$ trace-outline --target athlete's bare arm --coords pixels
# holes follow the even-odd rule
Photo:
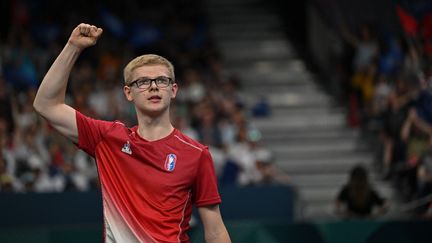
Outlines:
[[[37,92],[33,105],[36,111],[42,116],[56,129],[61,133],[69,138],[74,142],[78,142],[78,135],[75,110],[71,107],[65,104],[65,96],[67,84],[71,70],[80,53],[86,48],[94,45],[102,33],[102,29],[92,25],[84,24],[79,24],[72,32],[70,37],[67,43],[46,74]]]
[[[219,205],[209,205],[211,206],[198,207],[198,211],[201,219],[203,223],[204,229],[205,239],[206,243],[231,243],[231,241],[227,230],[223,222],[219,209]]]

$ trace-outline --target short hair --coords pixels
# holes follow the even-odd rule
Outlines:
[[[132,73],[135,69],[142,66],[151,65],[162,65],[166,67],[168,69],[170,77],[174,82],[175,80],[174,67],[172,63],[165,58],[161,56],[154,54],[146,54],[139,56],[130,61],[126,66],[123,71],[125,85],[132,81],[131,79]]]

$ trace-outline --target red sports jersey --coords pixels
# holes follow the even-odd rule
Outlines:
[[[79,140],[78,146],[96,159],[102,191],[105,225],[105,242],[190,242],[187,233],[193,205],[200,206],[219,204],[221,200],[218,192],[213,164],[208,148],[189,138],[176,129],[168,136],[156,141],[146,141],[137,134],[137,126],[129,128],[120,122],[111,122],[92,119],[76,111]]]

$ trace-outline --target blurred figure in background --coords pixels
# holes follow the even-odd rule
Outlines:
[[[428,196],[432,195],[432,146],[429,146],[428,150],[424,152],[419,161],[416,172],[416,181],[417,183],[415,193],[415,199],[421,199]],[[430,202],[423,205],[416,209],[416,214],[420,216],[429,216],[430,218],[432,204]]]
[[[239,130],[237,136],[237,140],[232,145],[228,147],[227,159],[221,180],[222,184],[227,184],[234,183],[241,186],[256,185],[266,185],[275,183],[275,175],[273,165],[273,155],[271,151],[260,144],[261,140],[261,133],[254,128],[243,125],[239,127]]]
[[[363,166],[359,165],[351,169],[349,180],[347,184],[343,186],[336,199],[335,206],[336,214],[344,218],[373,218],[384,214],[387,210],[388,206],[385,199],[384,199],[373,189],[368,180],[368,174],[366,169]]]
[[[396,76],[394,87],[390,92],[388,96],[388,108],[384,115],[383,138],[383,147],[382,166],[381,170],[383,179],[390,179],[393,174],[393,170],[395,169],[395,165],[403,163],[407,159],[406,150],[406,144],[401,139],[400,134],[404,121],[412,102],[415,92],[415,87],[409,79],[409,76],[400,74],[401,75]]]
[[[419,87],[415,92],[415,101],[413,105],[409,110],[405,120],[401,129],[401,138],[403,141],[407,141],[413,128],[417,129],[423,133],[429,136],[429,143],[432,144],[432,94],[428,87],[428,85],[425,80],[421,80]]]
[[[12,192],[13,190],[13,179],[11,175],[7,173],[6,165],[6,161],[2,154],[0,154],[0,192]]]

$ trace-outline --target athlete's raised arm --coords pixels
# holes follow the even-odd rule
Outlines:
[[[67,84],[71,70],[80,53],[86,48],[94,45],[102,33],[102,29],[92,25],[81,23],[72,32],[70,37],[67,43],[46,74],[37,92],[33,105],[36,111],[47,120],[55,128],[61,133],[69,138],[74,142],[78,142],[78,135],[75,109],[65,104],[65,96]]]

